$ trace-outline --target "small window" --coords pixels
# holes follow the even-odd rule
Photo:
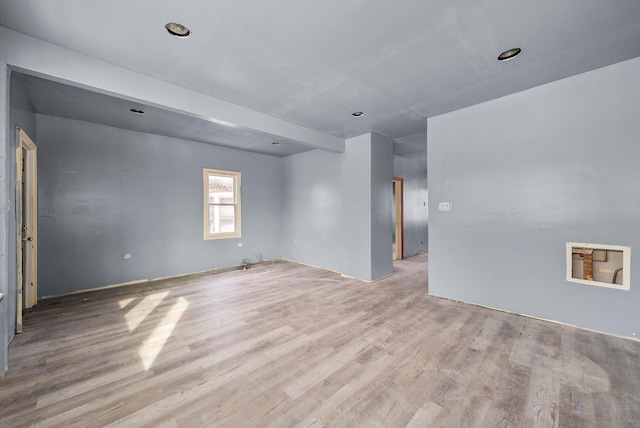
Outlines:
[[[213,239],[241,237],[241,212],[240,195],[241,183],[240,185],[241,174],[237,172],[208,169],[203,169],[204,195],[204,239]]]

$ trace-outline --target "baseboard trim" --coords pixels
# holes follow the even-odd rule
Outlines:
[[[278,259],[281,260],[290,262],[315,268],[334,273],[344,276],[340,272],[327,268],[318,266],[311,264],[298,261],[282,257]]]
[[[114,284],[92,288],[77,290],[71,292],[53,295],[43,296],[37,300],[45,300],[70,296],[91,292],[129,286],[158,281],[170,280],[193,275],[197,275],[220,272],[230,270],[235,270],[241,268],[243,265],[234,265],[230,266],[187,273],[164,277],[159,277],[151,279],[140,279],[122,283]],[[268,259],[261,262],[266,262],[279,259]]]
[[[140,279],[127,282],[109,285],[92,288],[77,290],[71,292],[53,295],[43,296],[37,300],[45,300],[55,298],[70,296],[81,294],[89,292],[109,289],[127,286],[139,284],[144,283],[150,281],[147,279]]]
[[[594,333],[597,333],[609,336],[633,341],[640,342],[640,338],[629,336],[625,336],[593,329],[559,321],[526,314],[522,314],[502,309],[480,304],[462,301],[460,300],[430,294],[430,296],[442,299],[456,302],[501,312],[509,314],[528,318],[560,325]]]

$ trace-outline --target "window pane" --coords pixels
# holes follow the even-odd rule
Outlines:
[[[234,178],[226,176],[209,175],[209,203],[235,203],[235,194],[234,196],[235,187]]]
[[[220,206],[220,228],[222,233],[231,233],[235,231],[235,206]]]
[[[209,205],[209,234],[227,233],[231,233],[235,232],[235,206]]]

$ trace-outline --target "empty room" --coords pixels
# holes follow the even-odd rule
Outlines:
[[[0,427],[200,427],[631,427],[640,425],[640,13],[638,0],[479,0],[473,1],[391,0],[0,0]]]

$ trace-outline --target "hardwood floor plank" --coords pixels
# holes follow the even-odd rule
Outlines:
[[[430,427],[434,426],[436,419],[442,410],[442,407],[430,401],[428,401],[417,411],[409,422],[406,426],[408,428],[415,428]]]
[[[558,427],[559,418],[560,394],[560,375],[554,367],[552,362],[545,362],[543,358],[539,358],[533,366],[527,396],[527,403],[525,407],[525,416],[529,426]]]

